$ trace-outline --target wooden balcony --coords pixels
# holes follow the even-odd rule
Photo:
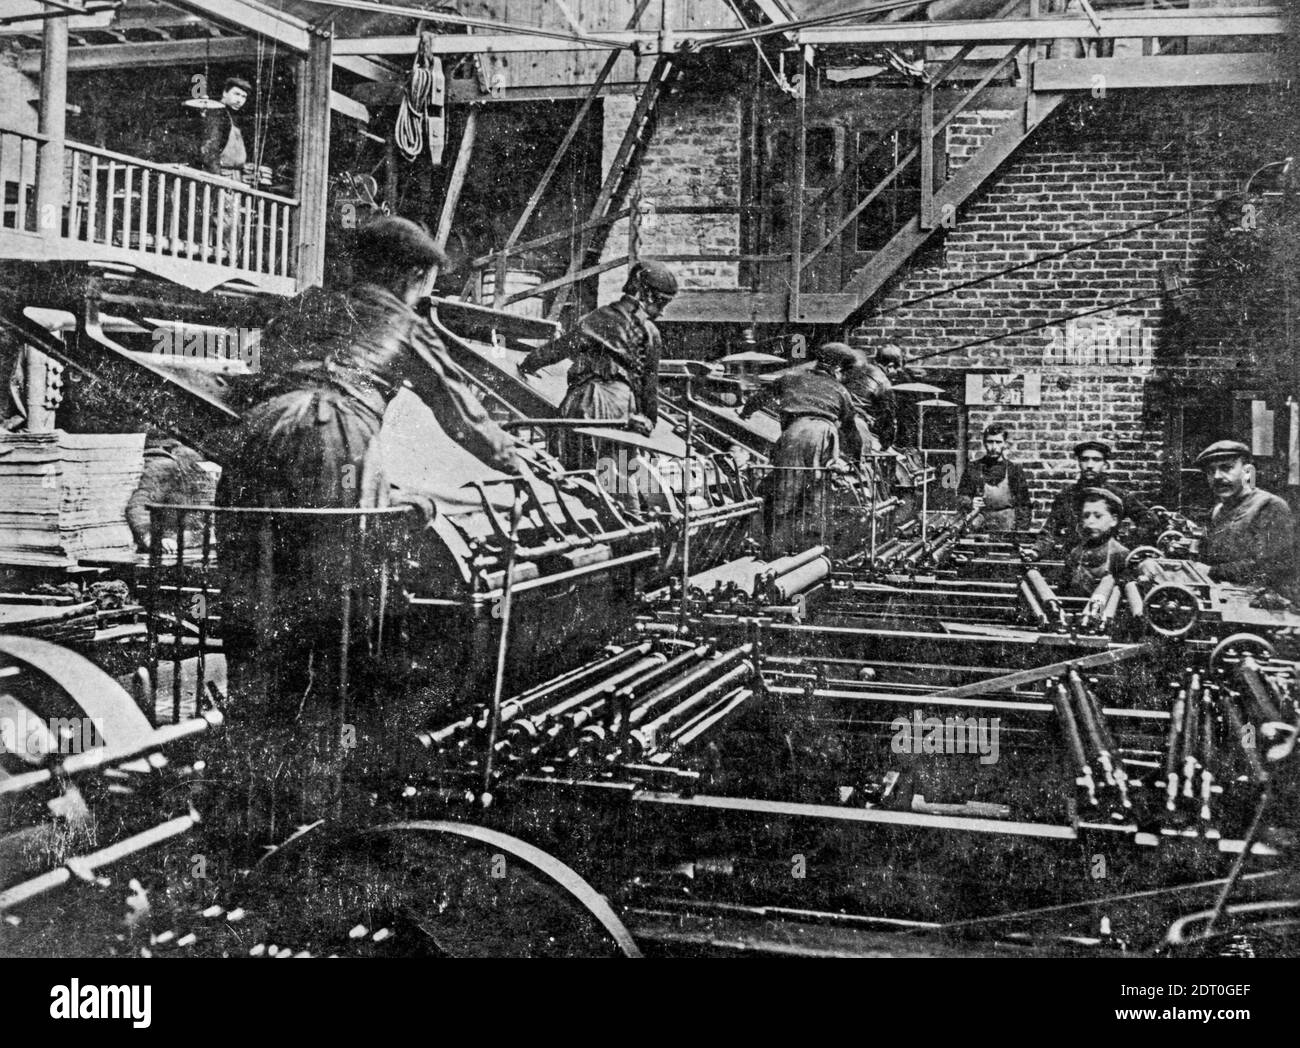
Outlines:
[[[70,141],[64,141],[63,207],[37,204],[37,154],[47,137],[0,127],[0,260],[103,261],[122,263],[204,292],[225,284],[287,295],[296,292],[298,201],[258,190],[181,165],[164,165]]]

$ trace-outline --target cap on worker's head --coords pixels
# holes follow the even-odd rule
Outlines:
[[[827,342],[816,348],[812,354],[815,360],[828,367],[835,367],[848,368],[857,363],[857,358],[852,348],[842,342]]]
[[[394,216],[382,216],[366,224],[358,231],[355,252],[357,261],[375,268],[409,267],[443,265],[447,263],[446,257],[426,230],[412,221]]]
[[[247,94],[252,94],[252,89],[251,84],[245,79],[238,77],[228,77],[223,84],[222,90],[223,94],[232,88],[238,88],[242,90]]]
[[[1081,457],[1086,451],[1097,451],[1105,460],[1110,461],[1112,454],[1112,448],[1107,444],[1098,440],[1085,440],[1075,445],[1073,449],[1073,456],[1077,459]]]
[[[671,297],[678,293],[678,283],[674,274],[664,263],[652,260],[644,260],[636,263],[630,268],[624,290],[629,291],[644,289],[659,295]]]
[[[1251,462],[1253,458],[1250,448],[1242,442],[1231,440],[1223,440],[1212,444],[1201,452],[1195,459],[1193,464],[1198,467],[1203,467],[1225,458],[1241,458],[1247,462]]]
[[[1081,490],[1077,497],[1077,503],[1080,508],[1087,502],[1094,501],[1103,501],[1114,515],[1118,517],[1123,514],[1123,501],[1116,493],[1108,489],[1100,487],[1089,487]]]
[[[877,351],[876,356],[876,361],[881,364],[890,363],[897,363],[901,364],[903,360],[903,353],[900,347],[891,343],[880,347]]]

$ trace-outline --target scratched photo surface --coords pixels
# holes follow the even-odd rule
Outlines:
[[[0,957],[1279,957],[1300,955],[1300,535],[1300,173],[1293,5],[1144,3],[1140,0],[464,0],[452,6],[412,0],[15,0],[0,13]],[[83,978],[55,987],[51,1016],[150,1021],[151,1001]],[[1199,1008],[1130,986],[1118,1005]]]

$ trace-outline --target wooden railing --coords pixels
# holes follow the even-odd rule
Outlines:
[[[11,229],[179,260],[209,263],[262,276],[290,278],[295,272],[297,200],[271,194],[181,165],[164,165],[78,143],[65,141],[62,215],[38,215],[35,194],[37,153],[46,139],[43,135],[0,128],[0,182],[4,203],[0,229]]]

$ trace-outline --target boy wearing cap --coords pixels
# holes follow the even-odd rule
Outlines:
[[[958,506],[965,512],[977,507],[983,511],[976,525],[977,529],[987,532],[1002,532],[1028,529],[1032,522],[1032,501],[1023,467],[1007,458],[1005,452],[1008,427],[999,421],[985,425],[983,433],[984,456],[969,463],[963,473],[957,491]]]
[[[1205,538],[1201,544],[1199,559],[1210,567],[1210,576],[1213,580],[1248,586],[1269,585],[1279,587],[1289,584],[1294,574],[1294,525],[1292,511],[1282,499],[1257,487],[1255,468],[1250,448],[1238,441],[1226,440],[1209,445],[1193,463],[1202,469],[1218,502],[1213,510]]]
[[[1085,489],[1103,487],[1117,496],[1122,504],[1118,519],[1132,519],[1138,537],[1145,541],[1152,541],[1160,529],[1160,521],[1139,498],[1116,487],[1107,477],[1112,451],[1111,447],[1100,440],[1090,439],[1076,444],[1073,453],[1079,472],[1075,482],[1058,492],[1033,548],[1027,555],[1029,559],[1040,559],[1070,547],[1077,536],[1080,522],[1079,497]]]
[[[1125,505],[1119,497],[1105,488],[1088,487],[1077,493],[1078,541],[1066,555],[1064,566],[1064,592],[1078,596],[1090,596],[1104,577],[1109,574],[1117,577],[1122,573],[1129,550],[1116,539],[1115,534]]]

